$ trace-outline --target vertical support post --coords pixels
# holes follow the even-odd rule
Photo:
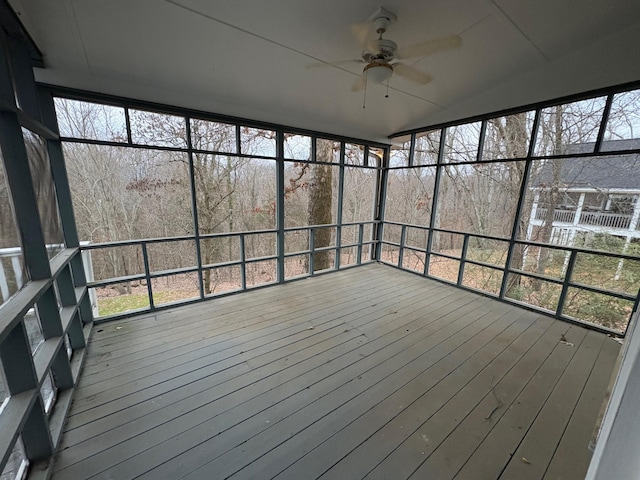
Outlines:
[[[436,170],[436,176],[434,180],[434,187],[429,226],[428,232],[427,245],[425,256],[424,276],[429,276],[429,267],[433,242],[434,230],[436,227],[436,221],[438,213],[438,197],[442,168],[444,168],[444,151],[447,132],[447,128],[442,128],[441,133]]]
[[[315,272],[314,263],[315,241],[315,229],[310,227],[309,232],[309,248],[310,252],[309,263],[309,273],[312,277],[313,276]]]
[[[32,280],[49,279],[51,275],[48,256],[40,221],[34,220],[40,218],[38,209],[26,150],[18,118],[15,112],[5,111],[0,113],[0,129],[3,133],[0,140],[8,184],[15,209],[16,222],[20,233],[26,265]]]
[[[338,201],[336,217],[336,221],[337,225],[336,230],[336,244],[335,267],[336,270],[340,269],[341,257],[342,230],[343,218],[344,180],[345,170],[345,165],[342,160],[339,165]],[[341,143],[341,159],[344,159],[344,143]],[[365,161],[368,161],[368,146],[365,149]]]
[[[402,268],[404,252],[404,248],[406,241],[406,234],[407,226],[403,224],[401,227],[401,231],[400,244],[398,262],[398,268]]]
[[[463,282],[464,272],[466,260],[468,246],[469,238],[469,234],[464,234],[462,250],[457,282],[457,286],[462,286]]]
[[[147,242],[141,242],[142,251],[143,257],[143,261],[147,286],[148,295],[150,310],[154,310],[154,304],[152,287],[150,273],[149,261],[147,247]]]
[[[358,237],[357,258],[357,264],[361,266],[362,260],[361,262],[362,257],[363,249],[364,224],[360,223],[358,226]]]
[[[16,96],[20,109],[34,119],[40,121],[42,120],[31,58],[26,39],[15,35],[7,35],[6,40],[9,46],[11,70],[16,88]]]
[[[284,132],[278,129],[277,134],[276,150],[277,156],[276,160],[277,166],[276,193],[276,221],[277,237],[276,241],[277,251],[277,282],[282,284],[285,280],[285,271],[284,267],[285,251],[285,234],[284,230],[285,220],[285,199],[284,190],[285,186],[284,157]]]
[[[564,280],[555,315],[559,318],[562,314],[564,307],[565,301],[567,294],[577,256],[577,251],[572,249]]]
[[[47,150],[49,154],[49,160],[51,164],[51,173],[56,190],[56,196],[58,199],[58,209],[63,232],[65,245],[70,248],[79,247],[80,243],[76,221],[73,211],[73,204],[71,200],[71,190],[69,187],[69,179],[64,161],[64,156],[62,152],[62,144],[59,138],[49,138],[47,141]],[[58,135],[58,123],[52,93],[43,87],[39,87],[38,91],[40,98],[40,106],[42,114],[42,120],[45,125]]]
[[[246,282],[246,264],[245,241],[245,235],[240,233],[239,241],[240,239],[240,244],[241,276],[241,286],[242,290],[246,290],[247,287]]]

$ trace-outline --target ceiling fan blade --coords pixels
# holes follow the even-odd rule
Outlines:
[[[362,49],[368,48],[369,44],[371,40],[375,39],[375,35],[372,29],[371,23],[368,22],[364,23],[357,23],[350,26],[351,33],[357,40]]]
[[[450,36],[441,37],[405,47],[399,49],[396,58],[402,59],[416,57],[424,57],[438,52],[445,51],[457,48],[461,45],[462,39],[457,35],[448,35]]]
[[[353,65],[365,63],[363,59],[351,59],[347,60],[332,61],[322,62],[317,62],[305,65],[305,69],[313,69],[322,67],[339,66],[337,67],[344,66]]]
[[[431,81],[431,76],[427,74],[408,65],[401,63],[396,63],[392,65],[394,73],[407,79],[413,82],[421,85],[425,85]]]
[[[352,92],[356,92],[361,91],[364,89],[365,85],[365,80],[364,76],[360,76],[352,86],[351,89]]]

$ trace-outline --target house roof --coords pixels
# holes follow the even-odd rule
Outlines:
[[[576,190],[640,190],[640,155],[636,154],[601,157],[598,156],[580,158],[578,157],[562,159],[560,171],[556,174],[558,183],[564,188]],[[533,184],[537,187],[544,188],[554,183],[554,165],[550,162],[546,162],[534,178]],[[602,150],[610,151],[640,149],[640,140],[617,140],[603,143]],[[594,146],[593,142],[571,146],[568,153],[592,152]]]
[[[640,2],[633,0],[387,0],[383,6],[398,16],[383,37],[404,47],[455,33],[463,40],[459,48],[403,61],[433,78],[424,86],[393,76],[387,99],[383,86],[370,84],[367,89],[366,109],[362,109],[364,93],[350,91],[364,69],[359,60],[367,43],[359,41],[359,34],[375,35],[367,20],[380,5],[374,1],[246,0],[224,1],[192,0],[137,1],[123,0],[8,0],[43,53],[45,69],[36,69],[36,80],[46,83],[109,94],[377,141],[387,141],[387,136],[398,131],[445,122],[619,84],[640,80]]]

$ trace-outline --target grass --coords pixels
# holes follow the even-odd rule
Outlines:
[[[149,306],[148,296],[145,294],[132,294],[128,295],[124,295],[112,297],[99,298],[98,303],[99,316],[108,316],[124,312],[142,308],[148,308]]]
[[[99,316],[108,316],[137,309],[148,308],[149,304],[147,293],[135,293],[133,294],[128,294],[111,297],[99,298],[98,302]],[[194,298],[194,293],[182,290],[165,290],[163,291],[154,291],[153,295],[155,304],[158,305],[176,301]]]

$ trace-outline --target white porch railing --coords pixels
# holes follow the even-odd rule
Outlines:
[[[594,212],[582,211],[579,219],[576,225],[600,226],[601,227],[628,230],[631,224],[632,215],[604,212]],[[554,212],[553,221],[570,224],[574,224],[576,212],[575,210],[557,209]],[[535,220],[542,221],[546,219],[547,213],[547,208],[538,208],[536,211]]]
[[[20,247],[0,248],[0,303],[4,302],[24,285],[25,281],[21,258],[22,252]],[[90,282],[94,280],[91,254],[91,250],[83,250],[82,255],[83,263],[86,281]],[[94,316],[97,316],[97,299],[95,290],[90,289],[89,296]],[[90,242],[81,242],[81,245],[86,245]],[[51,247],[54,248],[60,248],[59,244]]]
[[[600,212],[587,212],[583,211],[581,214],[579,224],[601,226],[610,228],[629,229],[631,221],[631,215]]]
[[[21,254],[21,248],[17,247],[0,249],[0,293],[4,301],[21,288],[24,284],[22,264],[20,260]]]

